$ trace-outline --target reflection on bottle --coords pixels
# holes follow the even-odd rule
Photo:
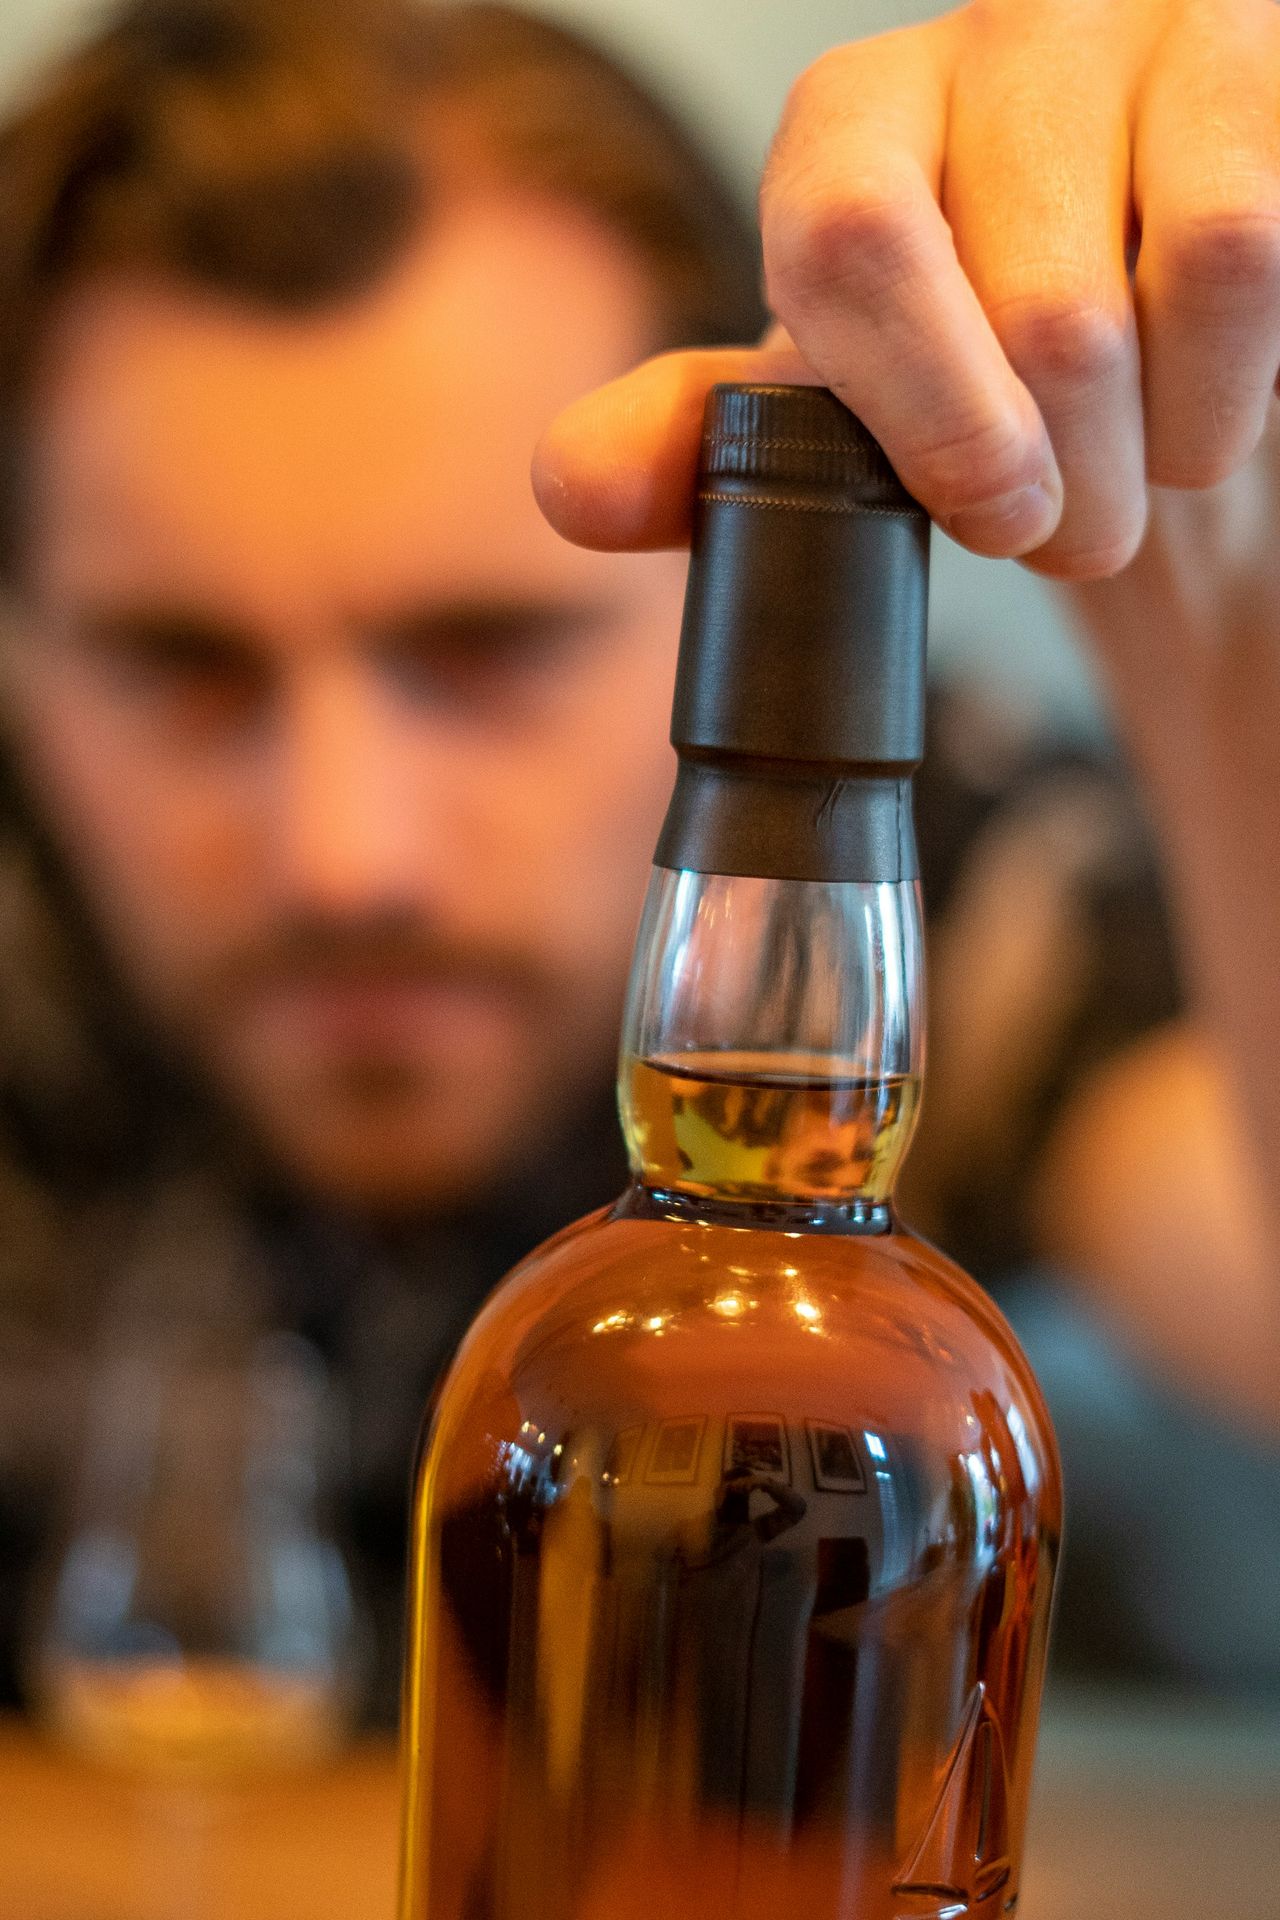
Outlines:
[[[545,1728],[547,1780],[550,1792],[560,1799],[569,1794],[585,1741],[587,1713],[589,1709],[593,1644],[596,1638],[609,1552],[608,1529],[595,1510],[591,1481],[582,1473],[549,1511],[543,1531],[539,1566],[537,1683]]]
[[[793,1671],[803,1659],[803,1606],[797,1616],[790,1590],[810,1583],[804,1563],[774,1544],[805,1518],[807,1502],[777,1478],[740,1468],[725,1475],[718,1486],[703,1554],[683,1555],[679,1596],[679,1659],[696,1678],[700,1787],[708,1803],[784,1814],[790,1802],[799,1729]]]
[[[646,1411],[614,1392],[600,1358],[577,1382],[571,1419],[504,1386],[476,1397],[485,1414],[453,1461],[469,1494],[442,1511],[436,1677],[443,1725],[455,1727],[447,1767],[435,1769],[454,1846],[438,1855],[437,1910],[455,1920],[610,1920],[697,1908],[699,1920],[775,1920],[771,1906],[801,1877],[819,1903],[844,1887],[860,1920],[987,1920],[1013,1900],[1012,1840],[1025,1812],[1025,1750],[1012,1788],[996,1698],[1024,1715],[1030,1703],[1017,1684],[1031,1617],[1043,1612],[1043,1543],[1034,1526],[1002,1396],[984,1391],[955,1409],[955,1450],[931,1455],[882,1408],[873,1425],[838,1411],[843,1384],[787,1414],[744,1414],[663,1399]],[[743,1321],[765,1314],[766,1290],[758,1280],[744,1297]],[[725,1881],[694,1901],[690,1893],[718,1858]],[[776,1338],[760,1345],[761,1372],[777,1362]],[[666,1327],[689,1325],[675,1308]]]

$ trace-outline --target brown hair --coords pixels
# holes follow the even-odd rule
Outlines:
[[[500,3],[426,6],[414,0],[130,0],[0,131],[0,574],[11,576],[20,564],[25,423],[50,311],[68,286],[92,271],[142,273],[286,311],[315,310],[372,286],[429,215],[432,198],[472,171],[579,206],[618,234],[648,269],[656,298],[656,348],[752,339],[762,322],[756,242],[750,220],[705,154],[650,92],[578,35]]]

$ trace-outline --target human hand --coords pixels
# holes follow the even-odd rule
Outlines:
[[[720,1484],[719,1491],[722,1495],[728,1492],[748,1494],[759,1491],[776,1497],[779,1491],[788,1491],[785,1483],[773,1476],[746,1468],[739,1468],[725,1475]]]
[[[547,517],[569,538],[599,548],[661,548],[686,539],[704,398],[716,380],[823,379],[878,435],[908,486],[961,544],[1070,580],[1104,576],[1125,567],[1143,539],[1149,487],[1210,488],[1245,462],[1262,432],[1280,358],[1280,16],[1270,0],[974,0],[955,14],[828,53],[793,88],[765,177],[762,218],[769,303],[783,324],[758,350],[665,355],[583,401],[553,424],[535,460],[535,483]]]

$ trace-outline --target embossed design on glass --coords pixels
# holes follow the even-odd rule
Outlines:
[[[1009,1791],[1000,1725],[981,1681],[974,1688],[955,1749],[946,1766],[939,1795],[923,1837],[913,1850],[894,1888],[903,1917],[928,1916],[930,1920],[949,1920],[949,1916],[970,1916],[1003,1911],[1011,1870],[1009,1851]]]

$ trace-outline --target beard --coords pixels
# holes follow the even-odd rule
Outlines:
[[[204,969],[186,1004],[166,1021],[259,1152],[295,1182],[324,1199],[364,1213],[399,1217],[450,1208],[532,1164],[587,1093],[606,1085],[622,982],[594,998],[525,951],[447,940],[408,914],[344,923],[298,919]]]

